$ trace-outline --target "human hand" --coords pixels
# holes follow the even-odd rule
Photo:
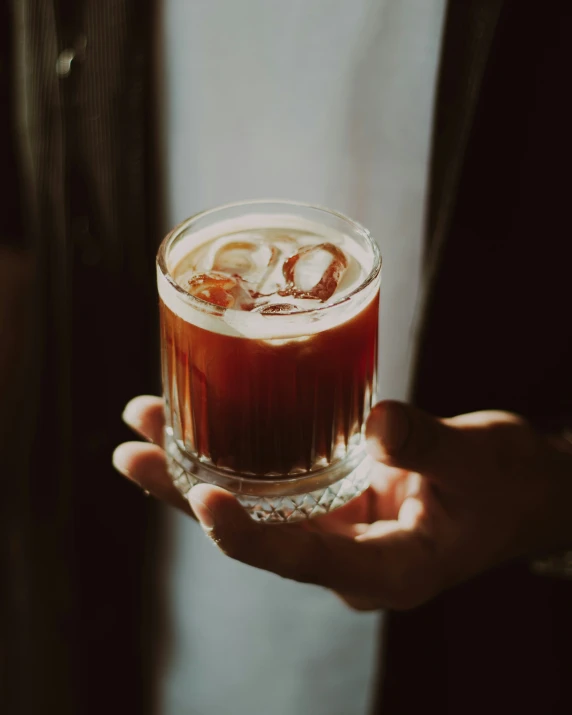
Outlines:
[[[505,412],[479,412],[446,419],[434,418],[411,406],[393,402],[381,402],[371,411],[366,432],[369,452],[379,462],[370,487],[361,496],[331,514],[295,524],[265,525],[252,521],[231,493],[211,485],[197,485],[185,500],[171,484],[161,446],[164,422],[162,400],[142,396],[129,403],[123,416],[126,422],[154,444],[128,443],[117,448],[113,461],[119,470],[153,495],[196,517],[215,544],[230,557],[291,579],[320,585],[336,591],[350,606],[365,610],[379,608],[407,609],[421,604],[444,590],[508,560],[572,546],[572,456],[552,441],[537,434],[523,419]]]

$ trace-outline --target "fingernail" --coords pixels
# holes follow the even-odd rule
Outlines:
[[[122,446],[120,445],[114,452],[112,458],[112,463],[115,469],[134,484],[139,487],[142,487],[135,479],[128,469],[122,456]]]
[[[139,427],[141,423],[138,411],[134,399],[126,405],[122,414],[122,420],[129,426],[135,428]]]
[[[131,479],[131,477],[126,467],[125,461],[123,457],[123,453],[122,444],[114,450],[112,457],[112,463],[115,469],[125,476]]]
[[[409,424],[406,412],[399,404],[390,403],[373,410],[368,421],[366,433],[366,439],[368,450],[373,457],[379,459],[384,453],[394,454],[402,448],[407,438],[409,430]]]
[[[215,522],[214,516],[210,509],[202,502],[195,498],[190,496],[189,501],[192,509],[204,530],[208,532],[214,530]]]

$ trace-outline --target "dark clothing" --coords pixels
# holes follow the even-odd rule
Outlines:
[[[14,0],[3,4],[2,32],[11,31],[3,62],[10,123],[0,140],[16,166],[0,178],[15,193],[6,209],[12,218],[1,239],[32,256],[37,266],[29,289],[34,302],[27,327],[34,347],[17,360],[28,359],[26,369],[11,372],[17,396],[10,437],[2,452],[7,512],[0,525],[2,544],[8,543],[6,606],[2,611],[0,712],[12,715],[35,713],[81,714],[109,712],[152,712],[152,654],[160,649],[151,629],[156,608],[151,608],[156,579],[146,568],[159,561],[154,550],[157,504],[134,495],[134,488],[111,469],[113,447],[131,436],[120,420],[125,402],[137,393],[158,392],[154,259],[159,239],[152,135],[151,56],[152,8],[149,2],[126,0],[88,0],[80,3],[49,0]]]
[[[469,62],[454,64],[454,57],[486,55],[486,63],[473,122],[456,188],[449,186],[443,195],[435,182],[430,217],[439,256],[433,255],[434,282],[426,304],[413,397],[415,403],[434,414],[445,416],[481,409],[504,409],[524,415],[540,429],[553,430],[572,424],[572,309],[570,189],[572,107],[567,90],[572,63],[572,6],[568,2],[536,3],[522,2],[450,4],[437,113],[434,176],[445,176],[453,156],[439,151],[457,114]],[[411,613],[388,613],[381,657],[384,670],[376,712],[392,715],[427,712],[469,715],[486,713],[572,713],[572,582],[534,576],[524,564],[501,568],[449,592]],[[490,11],[468,26],[471,5]],[[477,30],[477,40],[472,45],[466,36]],[[456,199],[443,208],[451,191]],[[494,5],[502,9],[496,21]],[[489,32],[493,42],[486,52]]]
[[[37,260],[28,292],[34,299],[22,341],[28,348],[14,366],[0,457],[7,484],[0,526],[2,543],[9,543],[2,613],[0,710],[9,713],[153,712],[152,669],[160,649],[155,630],[157,566],[155,507],[110,470],[113,446],[129,436],[119,421],[123,405],[133,394],[157,391],[154,260],[159,234],[159,191],[153,153],[152,38],[155,5],[149,0],[12,0],[3,5],[0,92],[13,111],[1,114],[1,182],[10,188],[0,240]],[[571,161],[569,85],[571,10],[567,0],[539,4],[521,0],[458,0],[449,6],[438,95],[428,228],[426,319],[420,334],[414,402],[434,413],[446,415],[487,407],[516,410],[542,428],[558,428],[572,416],[569,253],[570,233],[566,199]],[[572,693],[565,680],[571,664],[570,584],[533,577],[522,564],[474,580],[410,614],[388,614],[381,697],[383,715],[428,711],[443,713],[572,713]]]

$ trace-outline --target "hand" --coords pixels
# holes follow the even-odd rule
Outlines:
[[[186,501],[171,484],[161,446],[164,421],[161,399],[141,396],[129,403],[124,414],[125,421],[153,444],[129,443],[119,446],[114,455],[115,467],[150,493],[191,515],[195,514],[203,528],[220,549],[233,558],[294,580],[317,584],[334,590],[352,607],[365,610],[379,608],[407,609],[421,604],[444,590],[505,561],[552,550],[572,548],[572,455],[531,429],[523,419],[505,412],[479,412],[446,419],[434,418],[415,408],[395,402],[381,402],[371,411],[366,430],[368,450],[379,463],[368,490],[349,504],[325,516],[296,524],[265,525],[252,521],[233,496],[221,488],[205,485],[194,486]]]

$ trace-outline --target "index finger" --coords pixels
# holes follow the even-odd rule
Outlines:
[[[148,395],[142,395],[134,398],[126,405],[122,417],[126,424],[146,439],[160,446],[163,446],[165,421],[164,408],[164,401],[159,397]]]
[[[146,492],[150,493],[156,498],[180,510],[189,516],[195,517],[188,502],[175,486],[167,468],[165,453],[158,446],[137,442],[129,442],[118,445],[113,455],[113,463],[116,469]]]

